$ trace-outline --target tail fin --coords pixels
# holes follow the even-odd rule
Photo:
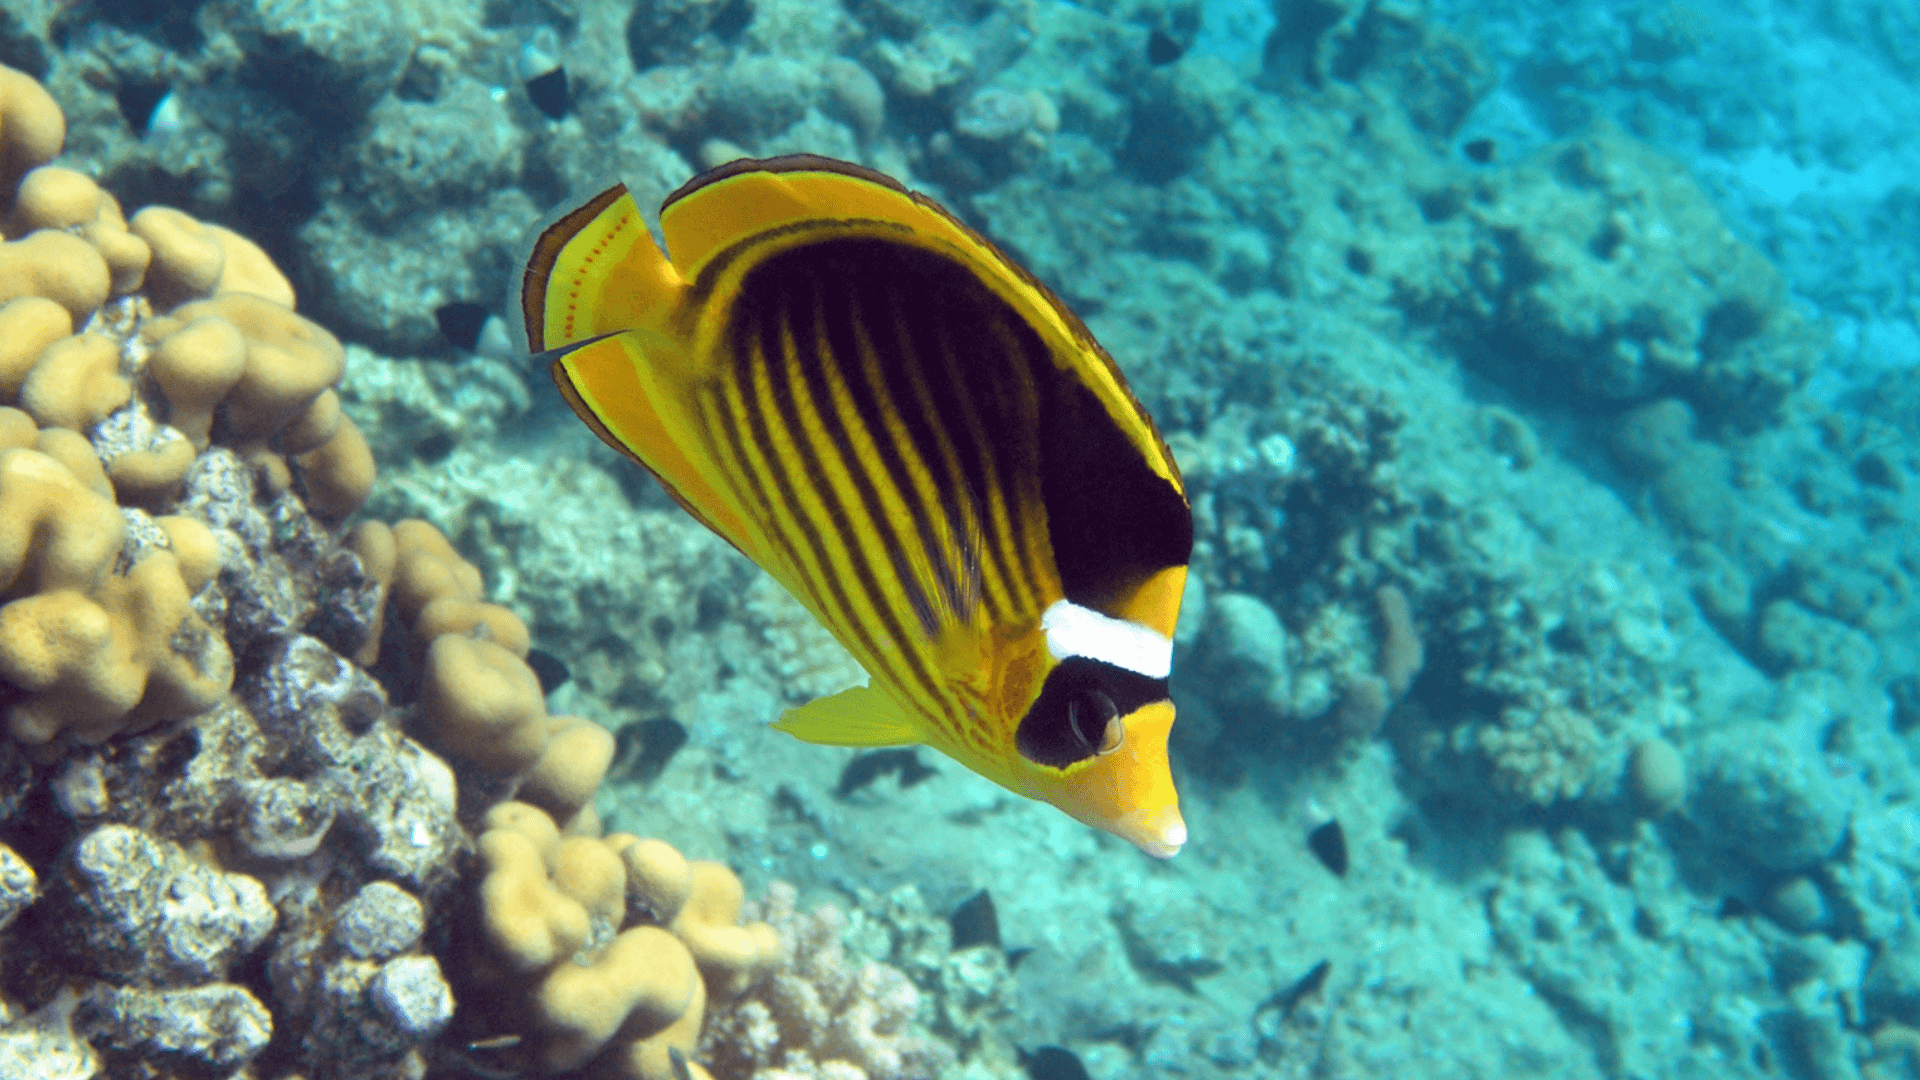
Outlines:
[[[555,222],[540,235],[529,260],[522,283],[521,302],[530,353],[545,352],[618,331],[657,325],[677,302],[683,282],[651,238],[643,216],[624,185],[615,185]]]

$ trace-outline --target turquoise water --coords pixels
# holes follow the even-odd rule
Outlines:
[[[722,1080],[981,1078],[1920,1078],[1920,419],[1920,6],[1910,3],[1519,4],[990,0],[555,0],[551,3],[97,0],[0,12],[0,60],[43,81],[68,117],[63,165],[91,174],[128,209],[161,202],[253,237],[291,279],[300,310],[346,345],[341,402],[373,446],[380,476],[357,520],[425,519],[444,531],[549,659],[547,709],[608,727],[617,749],[595,804],[602,822],[731,866],[766,913],[834,904],[849,964],[882,963],[908,1034],[945,1048],[891,1058],[822,1022],[806,1058],[750,1053],[750,1015],[716,1001],[700,1054]],[[1053,288],[1114,357],[1179,461],[1196,522],[1193,568],[1174,646],[1172,762],[1191,841],[1163,862],[923,750],[881,758],[797,742],[765,724],[865,675],[794,600],[577,423],[521,346],[516,288],[538,227],[618,179],[647,211],[706,166],[803,151],[864,163],[940,200]],[[304,1022],[272,937],[204,981],[249,987],[282,1033],[257,1075],[286,1076],[363,1036]],[[165,831],[144,802],[92,818],[56,807],[58,784],[0,813],[0,836],[53,881],[74,819]],[[467,987],[476,874],[452,845],[411,949]],[[346,880],[405,878],[344,843],[324,868],[257,870],[289,936],[305,880],[326,920]],[[20,1027],[91,968],[0,958],[0,1023]],[[483,1046],[461,1025],[405,1043],[440,1076],[548,1075]],[[399,730],[418,732],[405,666],[378,668]],[[161,1052],[116,1050],[99,1069],[33,1074],[149,1076]],[[39,763],[28,791],[80,767]],[[21,927],[59,925],[49,901]]]

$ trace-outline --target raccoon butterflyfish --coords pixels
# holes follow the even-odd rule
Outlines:
[[[734,162],[700,175],[665,200],[660,217],[665,257],[624,185],[606,190],[543,232],[528,263],[521,297],[529,340],[574,411],[601,438],[651,472],[684,508],[774,576],[854,655],[871,682],[788,711],[774,726],[810,743],[870,747],[926,743],[995,782],[1167,858],[1187,840],[1167,757],[1171,642],[1193,540],[1190,510],[1173,457],[1112,361],[1064,304],[989,242],[928,198],[862,166],[806,155]]]

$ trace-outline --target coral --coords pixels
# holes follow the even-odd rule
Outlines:
[[[427,650],[417,722],[428,744],[488,772],[498,774],[520,773],[535,763],[545,749],[548,736],[548,720],[538,679],[527,665],[509,651],[488,641],[448,634],[437,636]]]
[[[1844,835],[1851,814],[1853,791],[1831,774],[1816,752],[1801,748],[1779,729],[1763,727],[1719,733],[1703,741],[1696,752],[1697,776],[1688,805],[1689,814],[1700,825],[1711,844],[1770,871],[1799,871],[1815,866],[1831,856]]]
[[[410,520],[397,523],[391,531],[394,566],[391,590],[392,603],[411,632],[411,638],[421,650],[443,634],[475,635],[520,658],[530,649],[530,636],[524,623],[507,608],[484,602],[480,571],[458,555],[444,535],[427,522]],[[386,543],[372,535],[363,535],[361,543],[371,545]]]
[[[59,153],[66,134],[65,117],[52,97],[34,79],[18,71],[0,65],[0,192],[10,193],[0,203],[11,204],[16,184],[26,172],[51,160]]]
[[[1687,792],[1687,776],[1685,762],[1679,750],[1667,740],[1656,737],[1636,743],[1629,757],[1629,778],[1633,795],[1650,815],[1657,816],[1676,810],[1685,803]]]
[[[568,822],[589,805],[613,761],[616,747],[613,734],[598,724],[575,717],[553,717],[548,719],[548,731],[541,756],[531,767],[516,797],[544,809],[559,822]]]
[[[220,318],[235,328],[246,345],[239,375],[222,399],[235,442],[270,439],[302,420],[324,401],[344,370],[344,351],[331,334],[277,302],[249,292],[235,291],[182,305],[170,314],[184,326],[202,318]],[[337,416],[338,406],[335,400],[329,410]]]
[[[1549,702],[1538,708],[1515,706],[1502,710],[1496,723],[1480,728],[1476,747],[1492,765],[1496,785],[1532,803],[1544,805],[1578,798],[1586,792],[1598,755],[1600,737],[1590,717],[1562,702]]]
[[[562,837],[552,818],[526,804],[504,803],[491,809],[478,847],[486,870],[478,891],[481,926],[475,977],[486,981],[488,992],[471,998],[464,1024],[474,1031],[519,1033],[525,1040],[519,1051],[527,1066],[541,1075],[565,1072],[597,1060],[613,1075],[648,1080],[671,1080],[676,1074],[672,1055],[694,1052],[708,1004],[729,1002],[763,975],[780,951],[779,937],[767,924],[735,925],[742,901],[739,880],[718,863],[689,863],[667,845],[626,835]]]
[[[1377,732],[1395,702],[1405,696],[1425,662],[1424,647],[1406,594],[1397,586],[1387,584],[1374,591],[1381,627],[1374,672],[1357,674],[1350,679],[1331,715],[1334,729],[1347,737],[1368,738]]]
[[[1602,399],[1629,400],[1675,391],[1718,418],[1743,426],[1763,425],[1807,375],[1816,354],[1817,332],[1787,301],[1779,273],[1756,251],[1734,238],[1686,172],[1618,133],[1601,132],[1554,148],[1503,178],[1498,188],[1465,202],[1464,210],[1477,228],[1475,267],[1464,276],[1481,284],[1470,293],[1449,297],[1504,344],[1486,351],[1496,377],[1532,387],[1560,386]],[[1435,280],[1406,280],[1413,297],[1434,292]]]
[[[73,318],[66,308],[52,300],[40,295],[25,295],[0,304],[0,393],[12,398],[17,396],[28,374],[44,349],[53,343],[70,335],[73,329]]]
[[[1425,663],[1424,646],[1413,617],[1411,603],[1403,590],[1393,585],[1384,585],[1374,592],[1382,625],[1377,670],[1395,699],[1406,694]]]
[[[0,608],[0,674],[24,694],[6,709],[9,733],[31,746],[46,747],[64,735],[84,743],[98,743],[126,726],[131,713],[136,724],[177,718],[206,709],[225,693],[232,679],[232,661],[223,642],[190,607],[191,596],[174,555],[158,551],[122,574],[112,574],[125,526],[111,501],[84,487],[64,466],[34,450],[0,451],[0,569],[13,599]]]
[[[146,289],[156,309],[166,312],[189,300],[238,292],[261,297],[289,309],[295,307],[295,295],[287,279],[258,246],[238,234],[215,224],[201,222],[172,207],[154,206],[141,209],[128,224],[132,232],[147,243],[151,251]]]
[[[149,297],[157,310],[167,311],[190,298],[211,295],[218,292],[226,261],[225,250],[211,227],[171,207],[155,206],[140,210],[130,222],[131,231],[149,245],[150,261],[146,281]]]
[[[949,1049],[909,1030],[920,1004],[920,994],[899,970],[874,961],[857,962],[849,957],[841,940],[847,916],[825,904],[806,914],[795,910],[796,892],[784,883],[774,883],[760,912],[780,935],[781,957],[771,974],[718,1021],[705,1041],[716,1075],[764,1080],[816,1077],[838,1080],[910,1080],[937,1075],[952,1059]]]
[[[723,867],[678,861],[686,888],[637,888],[630,918],[626,866],[658,869],[655,845],[599,841],[591,801],[613,755],[612,735],[586,720],[549,717],[526,655],[526,625],[485,598],[480,574],[425,522],[335,530],[362,505],[374,480],[373,455],[337,395],[346,353],[332,334],[293,310],[294,290],[257,244],[167,207],[122,217],[118,203],[81,174],[44,165],[59,146],[59,113],[31,81],[0,68],[0,165],[8,181],[0,271],[0,669],[8,729],[0,741],[0,818],[22,847],[0,845],[0,1073],[229,1076],[237,1073],[416,1079],[457,1009],[453,984],[476,986],[473,953],[453,953],[455,914],[500,893],[460,873],[473,844],[456,811],[475,819],[523,778],[529,796],[567,817],[567,839],[538,809],[513,803],[496,815],[545,822],[554,893],[594,913],[525,1003],[554,1021],[540,1052],[571,1066],[652,1008],[659,1030],[620,1039],[621,1070],[649,1078],[672,1076],[671,1048],[692,1051],[706,1002],[737,994],[778,950],[769,927],[736,927],[741,886]],[[274,46],[350,60],[319,39],[255,27]],[[363,666],[380,662],[383,639],[392,643],[381,673],[416,705],[403,713]],[[456,769],[405,734],[409,726],[453,750]],[[648,1004],[664,962],[681,976]],[[493,829],[479,845],[494,860],[507,830]],[[526,880],[548,881],[545,858],[536,853]],[[598,967],[569,962],[592,939]]]
[[[0,243],[0,303],[28,296],[43,296],[61,305],[77,322],[98,308],[107,296],[110,284],[107,265],[98,250],[81,238],[64,232],[39,230],[23,238]]]
[[[96,333],[81,333],[49,344],[25,378],[20,389],[19,404],[41,427],[87,431],[131,400],[132,384],[119,373],[119,346],[112,338]]]
[[[109,269],[110,295],[122,295],[141,288],[152,253],[146,241],[130,233],[118,201],[83,174],[65,168],[45,167],[32,170],[21,180],[12,212],[7,218],[4,231],[10,236],[24,236],[41,229],[70,232],[93,245]]]

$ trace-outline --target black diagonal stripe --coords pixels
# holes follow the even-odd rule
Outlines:
[[[1035,482],[1034,496],[1044,501],[1048,433],[1045,429],[1048,399],[1062,383],[1078,383],[1061,370],[1052,351],[1033,329],[1024,322],[1006,321],[995,326],[996,336],[1011,353],[1020,357],[1024,378],[1019,385],[1024,392],[1023,404],[1031,410],[1028,429],[1035,440],[1024,449],[1033,456],[1021,474]],[[1045,527],[1025,536],[1025,556],[1035,564],[1049,566],[1058,572],[1054,535],[1056,523],[1052,504],[1048,504]],[[1109,529],[1116,525],[1115,515],[1132,510],[1123,501],[1099,509],[1098,516]]]
[[[791,275],[769,281],[769,304],[779,315],[770,322],[774,341],[779,343],[781,324],[793,327],[794,356],[788,357],[783,346],[769,369],[771,393],[812,494],[826,512],[830,528],[844,548],[858,589],[891,641],[902,644],[912,640],[899,621],[867,557],[853,515],[835,490],[821,456],[821,451],[807,435],[798,397],[804,390],[811,394],[813,408],[829,441],[828,450],[848,446],[845,428],[824,384],[824,358],[819,356],[816,330],[820,299],[807,275]],[[937,681],[926,667],[921,650],[900,649],[917,682],[930,694],[938,696]],[[856,460],[848,468],[872,516],[875,500],[870,496],[871,484]],[[789,477],[781,474],[782,492],[792,514],[804,513]],[[898,550],[898,539],[891,537],[891,527],[883,520],[868,520],[868,529],[885,529],[891,550]],[[832,588],[844,598],[844,584],[829,570]],[[795,301],[802,296],[808,301],[803,321]],[[857,621],[859,615],[842,600],[842,610]],[[794,276],[810,287],[794,289]]]
[[[715,439],[709,434],[709,447],[717,455],[724,453],[732,473],[743,483],[752,499],[767,541],[778,546],[788,564],[798,570],[804,565],[801,550],[802,543],[818,557],[822,546],[810,519],[801,516],[792,523],[802,532],[798,539],[783,525],[768,489],[768,478],[753,466],[743,436],[740,413],[751,410],[752,391],[750,386],[740,387],[740,404],[737,408],[721,394],[718,401],[708,406],[709,432],[717,430],[721,438]],[[812,576],[804,573],[797,579],[818,612],[828,610],[828,606]],[[751,333],[734,335],[736,354],[749,356],[748,367],[765,362],[750,357],[756,338]],[[759,426],[764,437],[764,422]]]
[[[918,355],[936,359],[925,370],[930,392],[938,404],[939,422],[955,446],[955,455],[967,488],[974,492],[998,492],[1009,529],[987,548],[1005,594],[996,608],[1037,608],[1025,565],[1020,564],[1018,555],[1024,530],[1015,494],[1006,484],[1015,473],[1000,444],[1000,440],[1020,441],[1020,433],[1008,427],[1005,411],[997,408],[993,387],[1007,379],[1018,379],[1021,373],[1007,364],[1005,357],[971,348],[971,342],[995,313],[979,309],[961,328],[928,319],[903,320],[903,328]],[[990,502],[981,509],[990,518],[992,507]],[[970,372],[985,378],[969,379]]]
[[[881,298],[887,310],[876,314],[874,322],[884,321],[887,335],[874,334],[877,349],[887,347],[901,362],[882,363],[880,372],[918,457],[941,496],[941,506],[932,510],[916,507],[925,542],[947,554],[939,536],[942,521],[958,548],[958,565],[943,556],[940,583],[952,610],[963,612],[977,601],[984,603],[989,620],[998,622],[1007,614],[1003,604],[982,594],[977,522],[988,512],[977,500],[985,472],[963,448],[979,445],[962,402],[950,390],[945,380],[936,381],[936,371],[943,363],[932,335],[925,333],[929,326],[924,301],[892,287]]]
[[[1027,329],[1002,310],[992,309],[965,337],[948,332],[951,373],[966,398],[975,404],[978,428],[976,438],[987,456],[992,473],[989,482],[1001,494],[1008,523],[1009,565],[1007,580],[1020,586],[1030,607],[1044,606],[1032,576],[1033,568],[1046,565],[1045,553],[1037,548],[1042,523],[1029,520],[1028,492],[1022,482],[1038,475],[1038,409],[1032,398],[1047,372],[1034,364],[1017,331]]]
[[[899,536],[862,461],[845,460],[869,516],[875,518],[910,603],[929,638],[940,630],[940,612],[906,553],[906,543],[921,542],[937,583],[954,578],[955,571],[942,544],[925,544],[933,517],[913,480],[910,458],[917,455],[926,466],[923,444],[912,437],[911,426],[926,426],[909,399],[903,400],[881,384],[889,370],[898,371],[917,364],[919,358],[892,348],[881,355],[877,344],[867,348],[857,327],[885,314],[879,310],[890,290],[885,282],[854,277],[867,268],[836,261],[829,270],[834,285],[821,300],[821,331],[861,426],[871,438],[891,489],[899,496],[916,528],[914,537]],[[817,365],[808,370],[808,381],[816,399],[825,393],[828,374]],[[887,419],[890,412],[909,428],[910,445],[902,447]],[[846,458],[850,444],[836,414],[834,443]]]
[[[817,609],[840,611],[840,621],[856,638],[865,658],[887,670],[873,673],[898,681],[898,673],[893,671],[867,625],[861,619],[833,565],[825,539],[800,499],[784,458],[776,452],[772,428],[754,381],[756,368],[767,372],[770,393],[779,396],[779,372],[787,366],[779,308],[769,312],[757,304],[741,305],[734,338],[734,384],[746,422],[746,434],[760,450],[767,476],[758,476],[728,409],[721,412],[743,473],[751,477],[761,499],[769,532],[781,529],[783,519],[797,527],[831,601],[814,593]],[[799,577],[812,592],[814,574],[801,573]],[[795,568],[802,568],[806,560],[794,557]]]

